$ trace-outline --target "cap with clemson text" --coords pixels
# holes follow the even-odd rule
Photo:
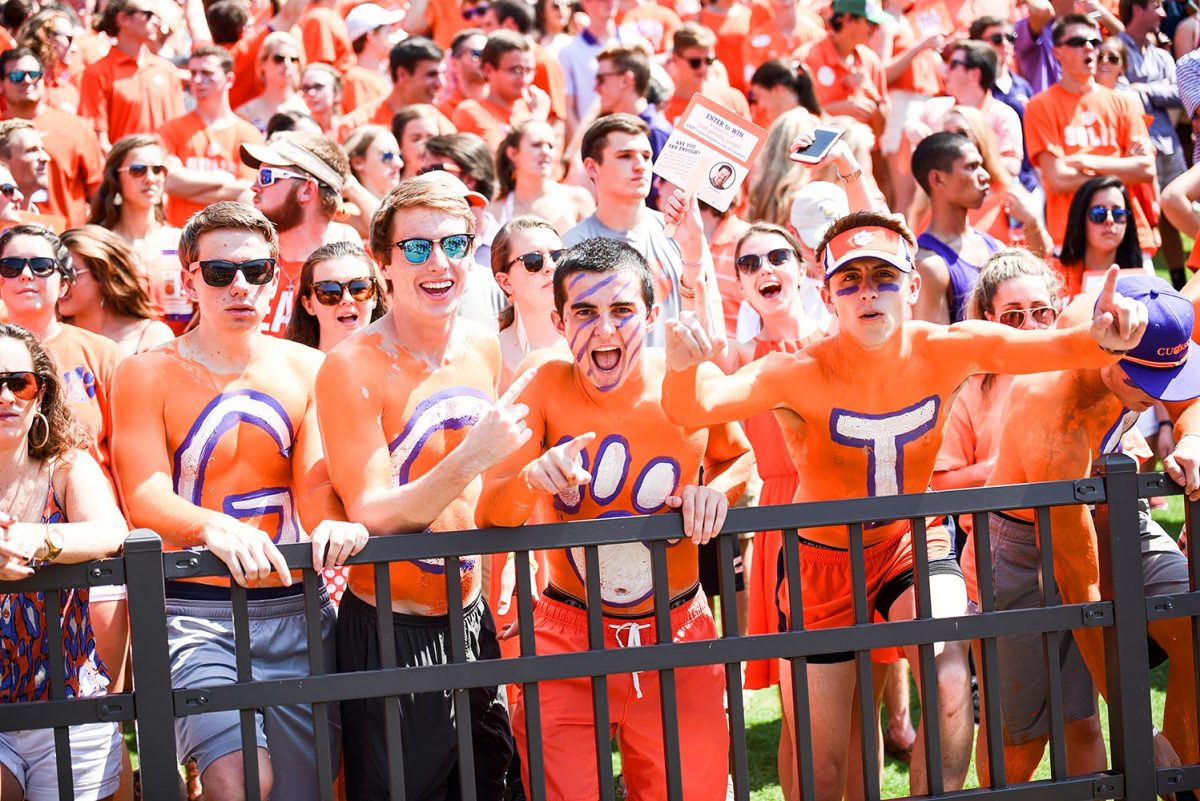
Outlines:
[[[852,261],[868,258],[880,259],[904,272],[914,272],[913,255],[908,243],[901,234],[889,228],[876,225],[867,225],[849,229],[832,238],[825,247],[823,260],[825,276],[829,277]]]
[[[1127,376],[1144,392],[1157,400],[1171,402],[1189,400],[1200,396],[1200,359],[1191,357],[1195,347],[1191,342],[1194,320],[1193,304],[1161,278],[1144,275],[1119,278],[1115,290],[1124,297],[1141,302],[1147,309],[1147,327],[1141,341],[1124,355],[1118,363]]]

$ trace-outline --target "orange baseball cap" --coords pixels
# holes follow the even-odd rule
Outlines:
[[[867,258],[879,259],[906,273],[914,271],[913,254],[906,240],[897,231],[877,225],[868,225],[847,230],[830,240],[825,248],[823,261],[826,279],[852,261]]]

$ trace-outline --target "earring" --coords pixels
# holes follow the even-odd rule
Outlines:
[[[120,206],[124,200],[120,194],[116,194],[111,201],[113,206]]]
[[[39,411],[34,414],[34,421],[30,428],[30,446],[35,449],[43,447],[47,442],[49,438],[49,426],[48,421],[44,414]],[[32,438],[34,428],[40,420],[43,427],[43,435],[39,442],[34,442]]]

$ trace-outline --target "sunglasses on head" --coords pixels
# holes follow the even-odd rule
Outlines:
[[[1011,44],[1016,42],[1017,38],[1017,34],[1014,32],[1008,32],[1006,33],[996,33],[988,37],[988,41],[994,45],[1001,45],[1002,43],[1007,42]]]
[[[1093,223],[1098,225],[1103,224],[1111,217],[1112,221],[1117,224],[1122,224],[1128,221],[1129,213],[1128,209],[1117,207],[1110,208],[1097,205],[1088,209],[1087,216],[1088,220]]]
[[[1027,318],[1031,317],[1035,324],[1041,327],[1049,327],[1054,324],[1058,316],[1058,311],[1052,307],[1045,306],[1028,309],[1017,309],[1005,311],[999,314],[998,321],[1007,326],[1017,328],[1023,327]]]
[[[232,284],[237,272],[241,271],[248,284],[259,286],[269,283],[274,276],[276,260],[272,258],[264,258],[237,262],[226,260],[205,260],[197,262],[204,283],[212,287],[226,287]]]
[[[533,252],[524,254],[513,259],[509,263],[510,266],[520,261],[527,272],[531,274],[535,274],[541,272],[546,265],[547,259],[552,266],[557,264],[565,253],[565,249],[557,249],[544,253]]]
[[[736,261],[737,270],[741,273],[747,275],[753,274],[760,270],[763,265],[763,258],[773,266],[781,266],[788,263],[796,255],[791,248],[776,248],[763,255],[754,254],[745,254],[739,257]]]
[[[163,164],[154,164],[152,165],[139,162],[134,162],[128,166],[119,169],[118,172],[128,172],[131,177],[138,178],[142,178],[146,176],[148,172],[152,173],[155,177],[167,174],[168,168]]]
[[[0,277],[11,279],[21,276],[27,266],[32,275],[41,278],[46,278],[60,268],[56,259],[49,257],[35,257],[31,258],[13,257],[0,258]]]
[[[274,64],[282,64],[286,62],[297,64],[301,62],[299,56],[293,55],[288,55],[281,53],[273,53],[270,58]]]
[[[470,234],[458,234],[445,237],[439,240],[416,238],[395,242],[394,246],[401,249],[407,262],[413,265],[421,265],[426,263],[432,254],[435,243],[440,247],[447,258],[452,261],[457,261],[465,257],[469,251],[474,236]]]
[[[0,372],[0,393],[6,388],[18,399],[25,401],[30,401],[36,398],[42,386],[41,378],[36,373],[28,371],[19,371],[15,372]]]
[[[1121,56],[1116,53],[1102,53],[1098,55],[1098,62],[1103,64],[1120,65],[1122,61]]]
[[[1102,42],[1101,38],[1089,36],[1075,36],[1064,40],[1062,44],[1068,47],[1078,49],[1089,45],[1093,48],[1098,48]]]
[[[334,306],[340,303],[344,293],[348,291],[353,301],[364,302],[374,297],[376,289],[374,282],[370,278],[364,277],[340,282],[333,280],[314,281],[312,289],[313,295],[320,304],[327,306]]]
[[[699,69],[703,66],[711,66],[715,63],[716,59],[714,56],[708,56],[704,57],[699,57],[685,58],[683,59],[691,69],[695,70]]]
[[[7,77],[10,82],[18,84],[26,82],[27,79],[35,83],[41,80],[44,73],[40,70],[14,70],[7,73]]]

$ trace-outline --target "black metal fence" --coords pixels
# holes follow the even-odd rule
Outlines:
[[[1147,621],[1167,617],[1191,617],[1193,634],[1200,635],[1200,562],[1189,555],[1190,593],[1148,598],[1144,594],[1139,550],[1138,499],[1180,492],[1160,474],[1138,474],[1130,458],[1108,457],[1092,478],[1074,481],[733,510],[719,542],[723,636],[716,641],[671,643],[667,589],[666,543],[683,535],[678,515],[631,517],[510,529],[375,538],[351,563],[375,564],[376,607],[390,608],[390,561],[446,558],[452,662],[438,666],[396,668],[390,616],[378,615],[382,667],[376,671],[325,674],[318,597],[322,580],[312,569],[308,545],[283,547],[289,566],[303,571],[311,676],[272,681],[251,681],[246,591],[235,587],[232,596],[239,681],[225,686],[172,688],[169,668],[164,580],[228,575],[224,565],[208,552],[164,552],[154,533],[137,530],[128,539],[123,557],[83,565],[50,567],[23,581],[0,585],[0,593],[124,583],[128,586],[135,692],[65,701],[57,592],[46,592],[52,701],[0,706],[0,731],[55,728],[61,799],[73,798],[66,726],[102,721],[135,722],[144,799],[177,799],[181,789],[173,731],[176,718],[216,711],[240,711],[244,753],[255,753],[254,710],[276,705],[312,703],[321,798],[331,799],[335,769],[329,750],[328,705],[348,698],[386,698],[386,737],[392,799],[405,798],[397,695],[453,690],[456,717],[469,720],[467,688],[505,684],[524,685],[530,801],[546,799],[538,681],[590,676],[600,794],[606,801],[614,796],[606,676],[656,670],[660,677],[666,787],[670,799],[683,798],[674,671],[691,666],[724,664],[730,729],[730,767],[734,796],[742,801],[751,797],[740,662],[783,657],[791,662],[801,796],[815,799],[806,663],[815,654],[854,651],[862,730],[875,727],[869,650],[915,643],[930,794],[951,798],[1055,799],[1153,799],[1157,794],[1200,787],[1200,765],[1156,769],[1153,763]],[[1057,661],[1048,658],[1051,780],[1006,786],[1000,715],[985,715],[991,778],[981,790],[945,792],[934,671],[934,642],[981,640],[980,693],[988,709],[999,709],[996,636],[1040,632],[1051,655],[1066,630],[1104,627],[1112,770],[1084,776],[1067,776],[1062,690]],[[631,649],[605,650],[599,611],[588,612],[589,651],[535,656],[529,550],[572,547],[584,549],[588,608],[600,610],[598,546],[639,541],[650,545],[658,642]],[[798,533],[807,527],[847,525],[850,537],[855,626],[802,631],[803,585],[791,580],[791,631],[752,637],[737,637],[732,533],[783,530],[786,574],[799,577]],[[480,552],[516,552],[521,658],[496,661],[467,661],[457,560]],[[991,577],[988,511],[1036,508],[1042,547],[1043,608],[996,612]],[[916,620],[868,624],[863,541],[864,522],[911,519],[916,569]],[[973,516],[981,610],[976,616],[932,619],[925,519],[948,514]],[[1080,504],[1102,504],[1097,520],[1103,601],[1063,606],[1054,588],[1049,508]],[[475,799],[471,727],[458,726],[459,765],[463,798]],[[863,780],[868,799],[881,797],[874,740],[863,738]],[[257,760],[245,759],[247,798],[258,796]],[[1200,636],[1193,637],[1194,657],[1200,665]],[[1188,503],[1188,522],[1193,521],[1196,505]]]

